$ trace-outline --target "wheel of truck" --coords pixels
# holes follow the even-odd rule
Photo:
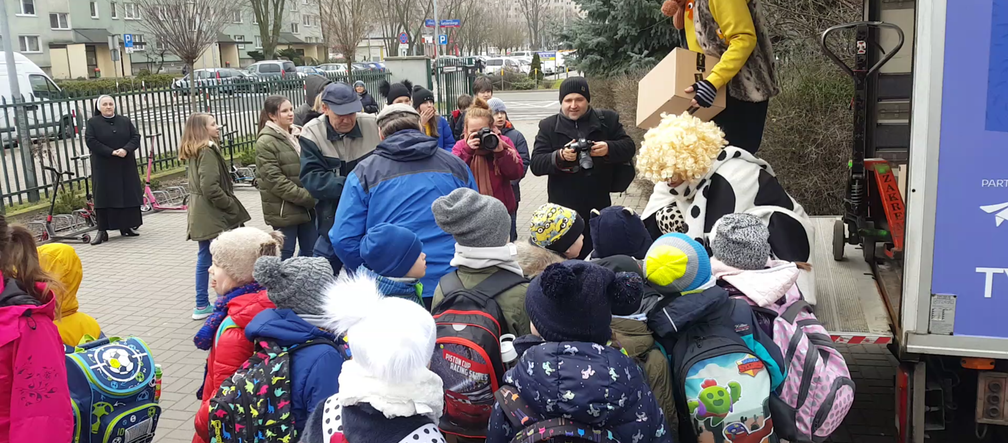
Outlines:
[[[833,228],[833,240],[832,244],[833,248],[833,257],[835,261],[842,261],[844,258],[844,254],[846,242],[845,230],[845,226],[842,219],[839,219],[835,221]]]
[[[877,242],[877,238],[872,235],[864,235],[862,238],[863,259],[870,265],[875,265],[875,259]],[[875,230],[874,222],[868,221],[865,224],[865,231],[872,232]]]

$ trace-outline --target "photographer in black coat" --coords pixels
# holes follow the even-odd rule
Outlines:
[[[631,160],[635,152],[635,144],[625,132],[616,112],[608,110],[594,109],[590,106],[590,94],[587,80],[582,77],[570,77],[560,85],[561,112],[540,122],[531,158],[531,171],[536,176],[548,175],[548,201],[575,210],[584,220],[588,220],[592,209],[602,209],[611,205],[610,195],[617,167]],[[581,258],[585,257],[593,250],[586,223]],[[586,162],[591,159],[591,169],[585,168]],[[587,146],[578,142],[582,140],[590,142]],[[584,148],[581,152],[575,149],[580,146]]]

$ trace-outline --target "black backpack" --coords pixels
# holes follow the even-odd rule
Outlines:
[[[325,345],[340,349],[334,342],[324,339],[311,341],[289,347],[284,347],[271,340],[255,339],[255,353],[229,378],[224,380],[220,388],[209,404],[209,431],[211,440],[218,443],[291,442],[297,440],[292,408],[291,361],[294,352],[316,345]]]
[[[494,298],[514,287],[527,282],[525,278],[507,270],[499,270],[471,289],[465,288],[455,271],[446,275],[438,282],[445,297],[433,313],[437,326],[436,345],[430,368],[442,378],[445,392],[445,410],[439,426],[443,432],[461,437],[479,439],[484,438],[494,402],[494,393],[498,390],[505,370],[500,351],[500,336],[509,332],[502,310]]]
[[[586,425],[561,417],[546,419],[530,408],[526,401],[522,399],[514,387],[506,385],[496,392],[495,397],[497,401],[508,420],[514,433],[510,443],[524,443],[551,442],[554,437],[563,442],[580,441],[601,443],[604,442],[620,442],[611,432]]]

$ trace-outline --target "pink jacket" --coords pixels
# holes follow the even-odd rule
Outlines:
[[[0,355],[0,443],[43,442],[68,442],[72,440],[73,420],[71,402],[68,387],[63,344],[58,329],[53,322],[55,307],[53,300],[42,306],[27,304],[13,304],[4,306],[2,302],[24,293],[12,280],[5,280],[0,276]]]
[[[794,296],[798,294],[796,282],[800,272],[795,263],[776,260],[768,260],[767,268],[760,270],[741,270],[727,265],[715,258],[711,258],[712,273],[715,278],[726,282],[742,293],[760,307],[767,307],[776,302],[789,293]]]
[[[491,170],[490,179],[494,197],[503,202],[510,214],[517,210],[517,202],[510,181],[521,179],[524,172],[524,165],[514,144],[508,137],[501,135],[500,139],[505,148],[494,154],[490,164]],[[474,156],[474,151],[463,138],[454,145],[452,153],[469,165]]]

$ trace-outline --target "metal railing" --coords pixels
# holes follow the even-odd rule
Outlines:
[[[73,172],[75,178],[63,185],[76,191],[83,189],[83,180],[89,179],[80,163],[71,159],[89,152],[84,140],[86,122],[93,114],[98,96],[74,96],[57,91],[37,92],[24,102],[16,104],[0,99],[0,214],[9,206],[28,204],[50,198],[53,188],[52,177],[44,172],[43,166]],[[265,97],[271,94],[288,96],[295,108],[305,103],[304,78],[289,76],[289,78],[200,81],[191,96],[187,85],[110,94],[116,102],[116,113],[130,118],[141,135],[159,133],[160,137],[150,139],[153,146],[142,146],[136,151],[138,168],[146,168],[148,152],[152,149],[154,154],[153,171],[157,172],[178,168],[183,165],[176,157],[185,122],[192,109],[213,114],[218,123],[235,133],[233,150],[236,155],[253,148],[261,109]],[[358,80],[364,81],[369,90],[378,91],[380,81],[389,79],[390,73],[365,72],[349,74],[326,73],[331,80],[352,83]],[[20,145],[15,123],[15,112],[19,106],[25,109],[28,120],[28,136],[32,144],[26,149]]]
[[[439,115],[448,115],[455,109],[458,97],[463,94],[473,95],[472,85],[476,77],[476,67],[471,64],[465,64],[463,59],[441,59],[436,62],[433,71],[435,75],[433,79],[435,96]]]

